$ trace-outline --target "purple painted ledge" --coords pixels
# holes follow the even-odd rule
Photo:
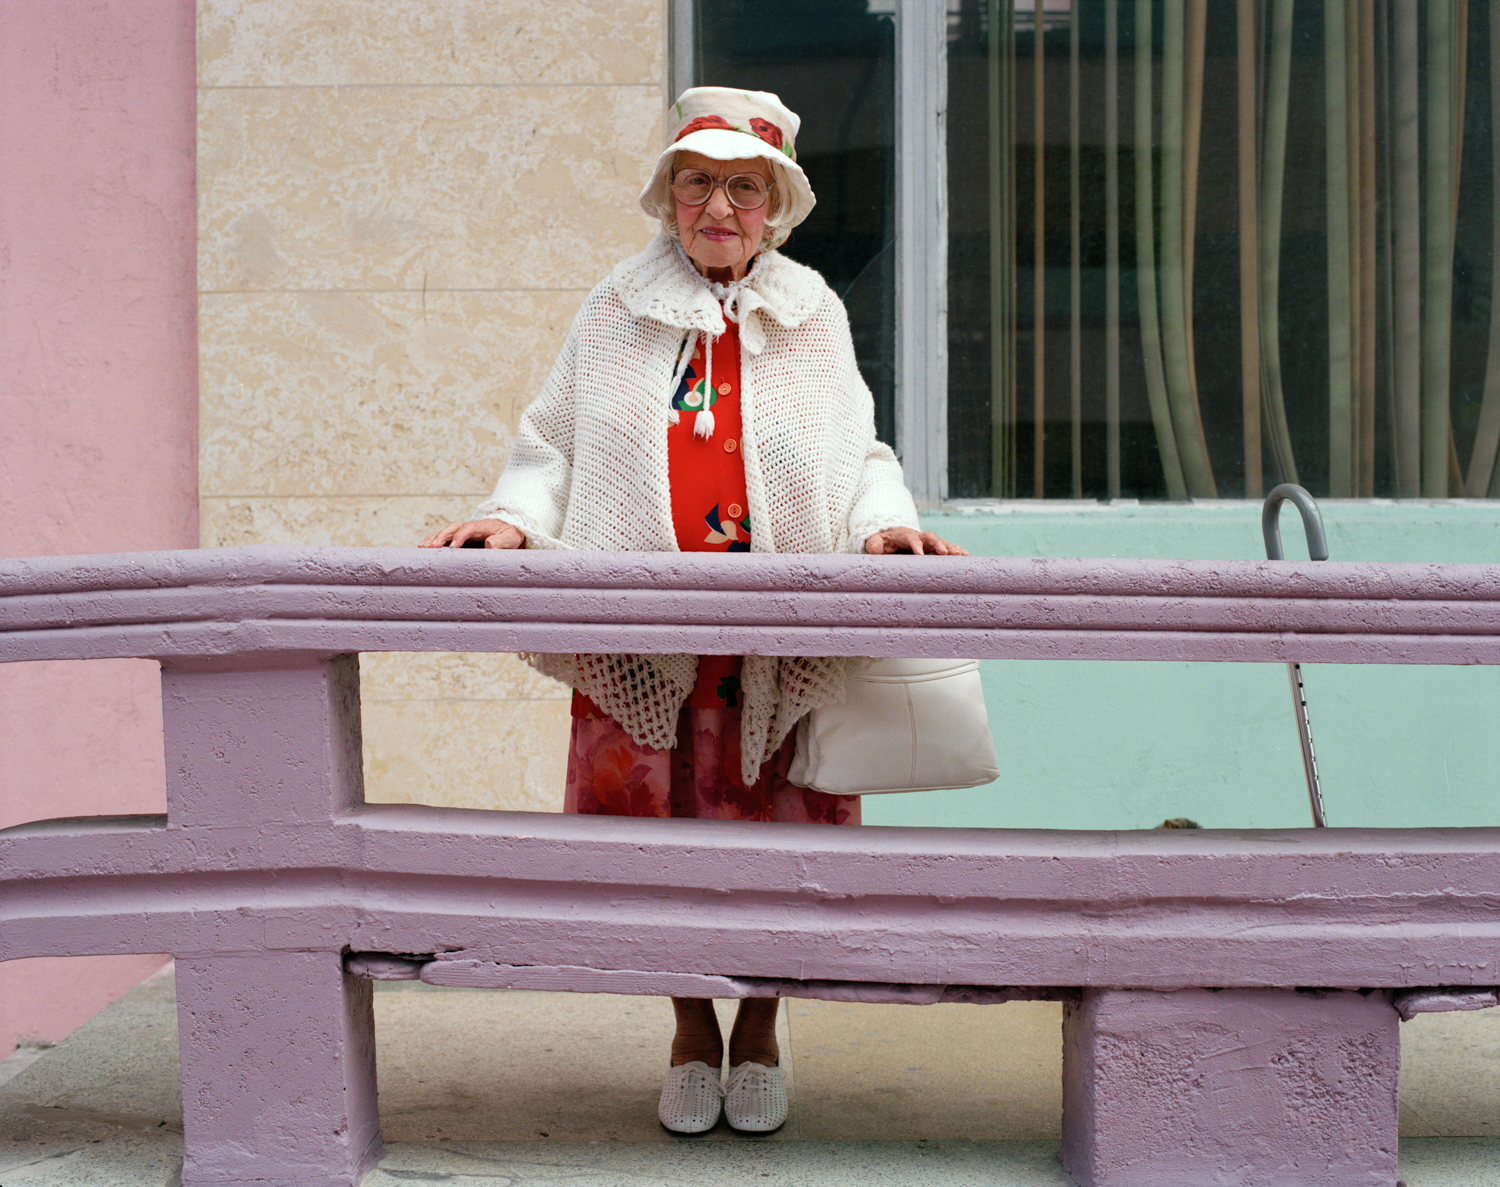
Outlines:
[[[258,548],[0,562],[0,661],[137,656],[161,661],[168,778],[166,817],[43,821],[0,832],[0,957],[170,951],[178,957],[186,1132],[185,1187],[356,1184],[379,1154],[370,980],[413,976],[437,984],[711,996],[814,996],[860,1001],[991,1003],[1041,995],[1065,1000],[1064,1162],[1080,1183],[1113,1187],[1275,1183],[1359,1185],[1395,1182],[1397,1013],[1493,1005],[1500,976],[1500,830],[1047,832],[830,828],[492,813],[362,803],[357,651],[508,650],[957,655],[1030,658],[1447,663],[1500,663],[1500,566],[1226,562],[750,557]]]

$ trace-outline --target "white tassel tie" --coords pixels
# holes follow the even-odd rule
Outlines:
[[[676,392],[683,380],[698,345],[703,345],[705,358],[704,409],[695,413],[693,432],[695,437],[704,440],[712,439],[717,425],[710,406],[716,395],[713,378],[713,337],[704,331],[693,329],[685,339],[673,377],[670,390]],[[744,309],[745,290],[738,285],[732,286],[725,292],[722,286],[713,285],[716,296],[723,292],[723,311],[726,319],[744,328],[744,318],[751,310]],[[681,421],[678,409],[672,408],[669,412],[669,424],[675,426]]]
[[[714,431],[715,424],[710,405],[716,393],[713,384],[712,362],[713,340],[711,336],[703,335],[705,350],[705,370],[704,409],[695,414],[694,437],[706,440],[711,439]]]

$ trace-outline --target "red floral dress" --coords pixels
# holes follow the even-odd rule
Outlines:
[[[786,780],[795,747],[791,736],[765,765],[755,784],[746,787],[740,773],[740,656],[701,656],[697,680],[679,719],[676,747],[661,751],[640,745],[582,694],[575,693],[564,811],[578,814],[853,824],[861,822],[858,796],[833,796],[796,786]],[[701,339],[671,400],[679,422],[668,429],[668,459],[674,526],[681,551],[733,552],[750,550],[750,525],[744,465],[739,451],[741,429],[739,326],[726,319],[726,331],[712,346],[711,368]]]

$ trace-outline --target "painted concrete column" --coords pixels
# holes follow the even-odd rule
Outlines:
[[[263,952],[176,952],[185,1142],[183,1187],[353,1187],[381,1153],[375,1079],[375,1040],[370,983],[343,975],[343,931],[310,925],[303,934],[331,936],[326,948],[278,948],[273,940]],[[261,872],[268,863],[257,851],[263,826],[292,823],[326,832],[335,817],[363,803],[357,655],[276,657],[272,666],[226,671],[216,660],[163,668],[162,685],[170,827],[205,834],[204,851],[232,854],[231,862]]]
[[[1397,1137],[1398,1015],[1384,993],[1304,992],[1279,989],[1187,989],[1169,992],[1086,989],[1079,1003],[1067,1005],[1064,1022],[1062,1163],[1083,1187],[1391,1187],[1396,1175]]]
[[[185,1156],[182,1183],[192,1187],[352,1187],[377,1161],[381,1151],[375,1088],[375,1054],[371,982],[345,977],[338,952],[276,952],[177,958],[178,1023],[182,1055]]]
[[[176,826],[220,828],[302,820],[322,822],[363,803],[358,655],[327,657],[313,655],[279,658],[248,669],[227,670],[222,661],[208,660],[162,666],[162,691],[169,821]]]

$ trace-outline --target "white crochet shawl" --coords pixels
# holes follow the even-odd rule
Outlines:
[[[674,371],[686,335],[721,336],[728,316],[740,325],[742,441],[753,551],[791,553],[860,552],[867,537],[891,526],[917,526],[916,511],[893,452],[875,437],[872,398],[857,369],[844,307],[818,273],[773,251],[760,254],[745,279],[727,286],[712,284],[693,269],[676,241],[660,234],[644,251],[619,265],[585,300],[545,386],[521,418],[514,446],[493,495],[474,514],[510,522],[526,534],[528,548],[677,551],[667,464],[667,436]],[[675,744],[677,716],[696,679],[696,655],[555,655],[527,657],[541,670],[584,692],[642,745],[667,749]],[[746,656],[743,671],[742,774],[748,784],[801,716],[814,707],[842,698],[846,659]]]

